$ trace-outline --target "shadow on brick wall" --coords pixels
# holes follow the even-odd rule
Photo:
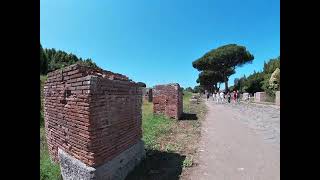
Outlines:
[[[180,119],[178,120],[198,120],[197,114],[193,113],[183,113]]]
[[[185,156],[181,156],[180,154],[168,152],[164,152],[152,150],[148,150],[146,154],[147,155],[145,160],[144,160],[127,176],[126,180],[178,180],[183,168],[183,162],[185,158]]]

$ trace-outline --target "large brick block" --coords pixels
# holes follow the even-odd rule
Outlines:
[[[153,112],[156,114],[163,114],[171,118],[179,119],[181,116],[183,112],[183,100],[182,93],[180,89],[180,85],[177,83],[172,83],[174,84],[158,85],[153,88]]]
[[[44,88],[44,111],[46,136],[50,155],[53,161],[59,162],[58,149],[80,161],[87,166],[95,168],[102,166],[111,161],[116,157],[126,157],[121,154],[141,141],[142,135],[141,121],[142,115],[141,111],[142,101],[142,92],[138,84],[132,81],[126,76],[98,69],[90,68],[77,64],[66,67],[64,70],[59,70],[49,73]],[[129,159],[124,162],[134,162]]]

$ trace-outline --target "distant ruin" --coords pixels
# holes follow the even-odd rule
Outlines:
[[[180,89],[180,85],[177,83],[172,83],[174,84],[158,85],[153,88],[153,112],[156,114],[163,114],[171,118],[180,119],[181,116],[183,112],[183,104],[182,93]]]
[[[255,93],[254,94],[254,101],[257,102],[266,102],[267,96],[266,92],[257,92]]]
[[[48,147],[50,156],[53,161],[60,162],[61,172],[64,179],[124,179],[129,171],[131,171],[141,160],[145,155],[143,141],[141,141],[142,136],[141,121],[142,115],[141,111],[142,101],[142,94],[141,89],[137,84],[123,75],[101,70],[90,68],[77,64],[66,67],[62,70],[58,70],[48,73],[48,78],[44,87],[44,100],[45,128]]]
[[[276,95],[275,102],[276,105],[280,106],[280,91],[276,91]]]
[[[153,99],[152,88],[143,88],[142,91],[143,96],[144,100],[149,101],[147,102],[152,102]]]

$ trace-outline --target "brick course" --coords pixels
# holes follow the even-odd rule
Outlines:
[[[66,67],[62,70],[58,70],[48,73],[48,78],[44,87],[44,109],[46,136],[50,155],[53,161],[58,162],[58,148],[59,148],[89,166],[96,167],[110,160],[135,144],[142,138],[141,119],[142,92],[140,87],[126,76],[98,69],[90,68],[77,64]]]
[[[171,118],[179,119],[181,116],[183,112],[183,106],[182,93],[180,89],[180,85],[176,83],[171,84],[163,85],[158,85],[153,88],[153,112],[156,114],[163,114]]]

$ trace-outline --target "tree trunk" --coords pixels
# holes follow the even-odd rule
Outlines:
[[[229,78],[225,77],[225,90],[228,91],[228,79]]]

